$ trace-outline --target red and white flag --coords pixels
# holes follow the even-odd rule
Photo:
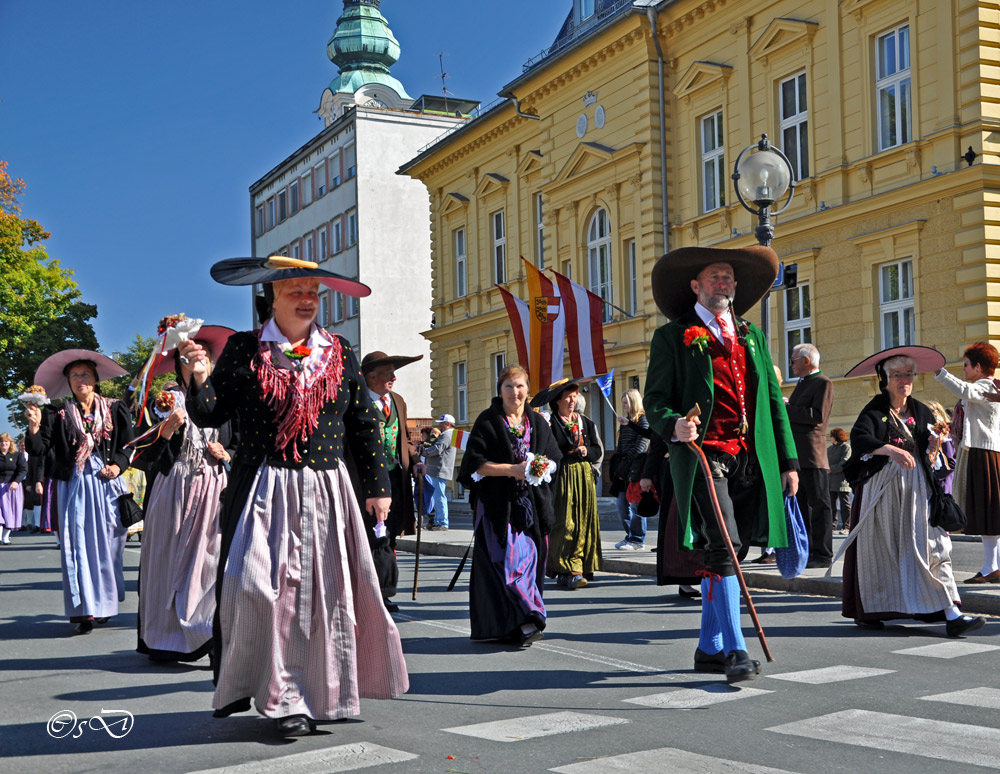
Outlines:
[[[606,363],[603,340],[603,300],[597,295],[563,275],[553,270],[559,291],[568,341],[571,370],[574,378],[583,378],[607,373],[608,369]]]
[[[518,361],[523,367],[528,368],[529,360],[528,354],[529,328],[529,312],[527,304],[499,285],[494,285],[500,292],[509,317],[518,355]]]
[[[457,429],[451,429],[452,434],[450,444],[450,446],[461,450],[466,450],[470,434],[470,431],[465,431]]]
[[[558,287],[536,267],[522,256],[525,265],[529,298],[528,303],[530,313],[528,330],[529,372],[533,393],[562,379],[564,358],[565,317],[561,312],[560,295]]]

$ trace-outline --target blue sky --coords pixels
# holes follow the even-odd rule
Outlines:
[[[248,186],[323,128],[316,114],[321,92],[338,71],[326,56],[326,45],[343,7],[341,0],[172,0],[163,3],[140,0],[0,0],[0,158],[8,160],[10,173],[27,181],[22,210],[52,233],[47,252],[73,271],[86,301],[98,304],[99,316],[93,324],[104,352],[125,349],[137,333],[153,335],[159,317],[179,311],[243,330],[250,325],[247,291],[214,284],[207,271],[217,259],[250,254]],[[551,43],[571,6],[571,0],[383,0],[381,7],[403,51],[393,72],[412,96],[441,93],[438,53],[444,51],[449,90],[457,96],[491,102],[503,85],[520,75],[522,63]]]

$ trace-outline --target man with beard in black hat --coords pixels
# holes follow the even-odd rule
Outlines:
[[[787,546],[783,495],[796,493],[798,461],[786,411],[763,332],[741,317],[768,291],[777,274],[777,255],[767,246],[733,250],[694,247],[678,249],[659,258],[650,279],[655,302],[670,322],[658,329],[652,340],[644,401],[650,425],[671,444],[670,472],[674,483],[679,530],[680,547],[704,550],[701,635],[694,659],[694,671],[725,673],[729,683],[754,679],[760,670],[759,663],[749,658],[740,625],[740,587],[696,456],[685,444],[697,442],[706,454],[726,526],[739,559],[745,555],[751,542],[778,547]],[[697,403],[702,417],[685,418]]]

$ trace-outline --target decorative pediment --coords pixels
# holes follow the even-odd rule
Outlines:
[[[776,18],[770,22],[764,31],[750,49],[750,56],[755,60],[763,60],[778,51],[798,41],[811,39],[819,27],[819,23],[787,18]]]
[[[440,211],[442,215],[448,215],[457,211],[463,210],[467,208],[470,200],[461,194],[456,192],[448,192],[442,198],[442,202]]]
[[[536,150],[529,150],[521,161],[517,169],[518,176],[525,176],[533,172],[541,170],[542,166],[542,153]]]
[[[510,183],[509,179],[501,175],[494,173],[486,173],[482,178],[477,187],[475,193],[476,197],[483,197],[496,192],[504,192]]]
[[[855,18],[860,20],[863,15],[864,7],[879,0],[845,0],[842,5],[842,12],[854,14]]]
[[[677,98],[682,98],[702,89],[720,82],[724,83],[732,75],[733,68],[727,65],[704,61],[696,61],[682,75],[673,91]]]

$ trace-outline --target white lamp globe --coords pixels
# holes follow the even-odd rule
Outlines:
[[[769,206],[780,200],[787,191],[791,180],[791,172],[786,162],[778,154],[768,150],[761,150],[747,156],[740,165],[737,184],[741,195],[746,201],[755,203],[759,206]]]

